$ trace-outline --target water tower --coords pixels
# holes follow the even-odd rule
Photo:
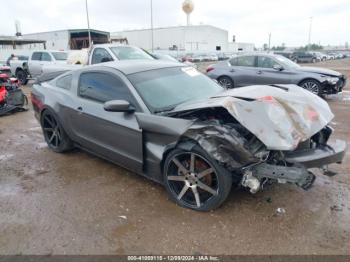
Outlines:
[[[190,15],[192,12],[194,8],[194,3],[190,0],[185,0],[182,5],[182,8],[185,13],[186,13],[187,17],[187,24],[189,27],[190,23]]]

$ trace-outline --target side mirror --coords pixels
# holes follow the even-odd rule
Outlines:
[[[277,71],[281,71],[285,69],[280,65],[276,64],[273,66],[273,70],[274,69]]]
[[[129,102],[124,100],[112,100],[104,103],[104,110],[110,112],[124,112],[131,113],[135,111],[135,107],[131,106]]]

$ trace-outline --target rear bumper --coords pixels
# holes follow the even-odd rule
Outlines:
[[[337,140],[333,143],[331,143],[326,146],[319,147],[314,149],[306,150],[295,152],[288,153],[285,157],[286,162],[295,164],[297,163],[301,164],[307,168],[321,167],[329,164],[336,163],[341,163],[345,155],[347,149],[347,145],[345,141]]]

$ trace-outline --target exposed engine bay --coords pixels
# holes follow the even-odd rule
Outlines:
[[[328,144],[328,141],[333,131],[328,125],[308,139],[299,142],[294,150],[280,150],[270,149],[255,135],[246,128],[233,117],[226,108],[220,107],[211,107],[179,112],[170,114],[169,116],[190,120],[195,123],[183,134],[183,136],[194,140],[206,150],[209,155],[210,155],[232,172],[235,176],[239,178],[242,186],[249,188],[251,193],[257,193],[263,186],[266,182],[292,183],[306,190],[310,188],[315,180],[315,175],[307,169],[310,168],[321,168],[331,163],[340,163],[343,158],[345,153],[346,145],[344,141],[338,141],[334,144]]]

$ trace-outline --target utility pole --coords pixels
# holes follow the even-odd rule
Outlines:
[[[153,20],[153,0],[150,0],[151,8],[151,44],[152,54],[154,51],[154,35]]]
[[[311,35],[312,27],[313,17],[310,17],[309,31],[308,40],[308,46],[307,50],[309,50],[311,46]]]
[[[270,53],[271,47],[271,33],[269,33],[269,39],[268,44],[269,42],[268,46],[268,50]]]
[[[89,46],[90,49],[91,45],[91,41],[92,43],[91,38],[90,25],[89,20],[88,5],[88,4],[87,0],[85,0],[86,8],[87,23],[88,27],[88,34]]]

